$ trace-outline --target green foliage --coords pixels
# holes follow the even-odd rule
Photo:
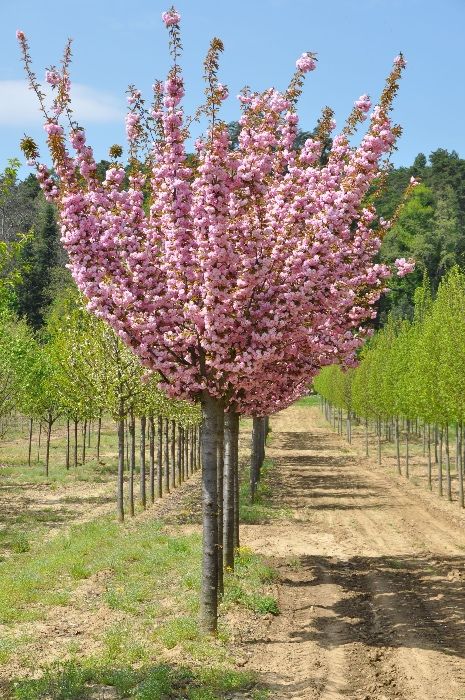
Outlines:
[[[386,324],[362,350],[357,370],[344,371],[337,365],[324,368],[316,378],[314,384],[317,391],[335,406],[348,409],[347,396],[352,396],[352,406],[358,415],[365,418],[387,418],[400,415],[408,419],[421,418],[426,422],[445,425],[455,422],[463,422],[465,415],[465,299],[465,273],[455,266],[441,280],[436,297],[433,302],[428,275],[424,275],[423,285],[415,291],[413,321],[389,319]]]

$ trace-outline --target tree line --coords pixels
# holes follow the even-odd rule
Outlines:
[[[357,367],[345,368],[338,364],[331,365],[322,369],[314,381],[314,387],[323,400],[322,406],[326,416],[341,433],[345,431],[350,442],[354,421],[365,426],[366,453],[368,454],[369,432],[373,427],[377,438],[378,463],[382,458],[382,440],[394,442],[398,473],[410,478],[411,440],[421,438],[426,462],[426,478],[429,489],[436,489],[439,495],[457,499],[460,507],[464,508],[464,479],[465,451],[464,427],[465,417],[465,320],[465,273],[456,265],[444,276],[434,297],[427,276],[415,293],[413,319],[400,320],[390,316],[382,329],[378,331],[360,353],[360,361]]]

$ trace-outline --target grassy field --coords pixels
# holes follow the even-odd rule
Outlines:
[[[113,514],[116,443],[111,423],[104,423],[101,463],[96,462],[91,444],[86,464],[68,470],[64,469],[65,433],[61,425],[54,433],[49,479],[45,479],[41,462],[27,466],[27,431],[16,430],[2,445],[0,496],[6,505],[0,517],[0,545],[4,554],[0,566],[0,696],[14,700],[63,700],[119,698],[212,700],[240,690],[256,700],[268,697],[251,673],[236,668],[233,628],[243,619],[252,624],[256,616],[279,614],[273,591],[275,573],[262,559],[244,548],[237,552],[235,572],[226,575],[219,636],[215,638],[201,634],[197,624],[200,562],[199,491],[196,478],[180,492],[170,497],[169,513],[139,510],[135,519],[118,526]],[[250,420],[241,423],[243,479],[241,517],[248,523],[280,517],[279,509],[274,509],[267,481],[274,465],[266,464],[256,503],[249,506],[245,474],[249,450]],[[107,508],[100,515],[96,516],[96,508]]]

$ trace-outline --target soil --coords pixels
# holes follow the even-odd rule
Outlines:
[[[295,405],[272,419],[272,442],[267,452],[278,468],[273,471],[273,499],[293,513],[288,519],[243,527],[241,543],[269,557],[281,576],[277,591],[281,613],[264,624],[242,634],[241,644],[246,667],[257,671],[275,699],[314,700],[457,700],[465,698],[465,548],[464,519],[456,504],[448,504],[362,456],[356,447],[351,447],[329,427],[317,409]]]

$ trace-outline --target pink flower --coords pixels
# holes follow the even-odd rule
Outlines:
[[[415,187],[420,184],[420,181],[413,176],[410,179],[410,185],[414,187]]]
[[[55,86],[59,84],[60,82],[60,75],[57,70],[50,69],[52,70],[47,70],[45,74],[45,81],[50,85]]]
[[[229,95],[228,87],[220,83],[218,83],[217,88],[219,96],[219,98],[223,101],[227,99]]]
[[[403,55],[401,54],[397,55],[394,60],[394,65],[399,67],[401,68],[405,68],[406,66],[406,61]]]
[[[21,42],[25,40],[25,35],[23,31],[21,30],[17,30],[16,33],[16,38]]]
[[[407,260],[404,258],[399,258],[395,260],[394,264],[397,270],[397,274],[399,277],[403,277],[412,272],[415,268],[415,261],[411,259]]]
[[[296,66],[301,72],[306,73],[312,71],[316,68],[316,61],[313,55],[307,52],[305,52],[298,58],[296,62]]]
[[[179,13],[173,8],[162,13],[162,19],[166,27],[168,27],[179,24],[181,18]]]
[[[368,95],[364,94],[365,95],[361,95],[355,103],[355,106],[363,112],[365,113],[368,112],[371,107],[371,101]]]

